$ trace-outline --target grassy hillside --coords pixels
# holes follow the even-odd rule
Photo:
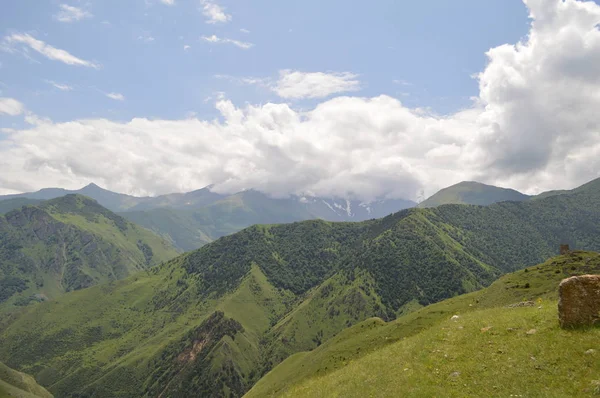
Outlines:
[[[11,397],[18,398],[52,398],[52,395],[45,389],[37,384],[34,378],[30,376],[12,369],[0,362],[0,398],[7,398]]]
[[[600,193],[593,189],[536,201],[505,202],[488,206],[447,205],[429,209],[409,209],[378,220],[356,223],[334,223],[316,220],[282,225],[258,225],[225,237],[163,265],[121,281],[67,294],[54,301],[38,304],[0,320],[0,357],[11,367],[31,373],[56,396],[126,396],[141,392],[148,396],[173,396],[199,391],[212,396],[240,396],[266,372],[293,353],[321,348],[343,335],[342,330],[375,316],[385,320],[408,319],[421,307],[484,287],[501,275],[542,262],[556,252],[560,243],[569,242],[573,247],[600,250]],[[413,331],[429,325],[426,316],[406,327]],[[528,288],[514,288],[519,295],[536,290],[532,282]],[[383,339],[352,348],[362,352]]]
[[[134,272],[153,266],[174,257],[177,253],[171,246],[153,233],[128,222],[88,198],[77,195],[69,195],[64,197],[43,202],[36,206],[27,206],[9,212],[0,218],[0,304],[3,308],[26,305],[31,302],[53,298],[63,293],[100,283],[123,278]]]
[[[553,258],[542,264],[504,276],[488,288],[437,303],[388,323],[376,318],[370,319],[344,331],[315,350],[293,355],[260,380],[245,397],[292,396],[493,396],[512,394],[527,396],[578,396],[598,390],[597,377],[600,367],[599,352],[586,354],[587,350],[597,348],[600,329],[585,331],[563,331],[558,326],[556,305],[558,284],[564,277],[600,272],[600,254],[587,252],[576,252]],[[460,316],[455,320],[450,319],[454,315]]]
[[[465,181],[443,189],[419,204],[418,207],[423,208],[434,207],[446,204],[458,204],[487,205],[504,201],[520,201],[529,200],[528,196],[512,189],[502,188],[471,181]]]

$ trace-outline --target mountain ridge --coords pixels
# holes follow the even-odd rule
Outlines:
[[[80,394],[108,396],[136,391],[151,397],[168,390],[170,394],[189,394],[200,389],[213,396],[242,395],[268,371],[294,353],[315,349],[345,329],[374,316],[390,321],[438,301],[487,286],[500,275],[540,263],[558,251],[558,245],[569,239],[573,247],[600,250],[600,192],[594,189],[534,201],[504,202],[486,206],[448,205],[424,209],[408,209],[383,218],[359,223],[339,223],[316,220],[280,225],[256,225],[220,239],[145,272],[123,280],[69,293],[59,299],[26,307],[21,314],[0,321],[0,355],[13,367],[33,374],[57,396]],[[73,360],[67,364],[61,359],[66,356]]]
[[[58,198],[44,201],[34,206],[27,205],[0,216],[0,283],[1,289],[0,302],[4,307],[14,305],[25,305],[29,302],[53,298],[67,291],[80,289],[101,282],[123,278],[135,271],[144,269],[167,260],[178,254],[174,249],[151,232],[134,225],[85,196],[71,194]]]

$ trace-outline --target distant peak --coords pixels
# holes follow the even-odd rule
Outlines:
[[[87,185],[83,188],[81,189],[103,189],[94,183],[91,183]]]

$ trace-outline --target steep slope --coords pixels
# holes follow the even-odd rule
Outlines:
[[[407,394],[429,396],[496,396],[499,386],[514,388],[507,393],[531,396],[576,396],[593,391],[594,372],[600,371],[600,362],[591,354],[584,354],[587,349],[596,347],[600,329],[577,333],[559,330],[556,314],[557,286],[562,279],[569,276],[600,272],[600,254],[587,252],[574,252],[568,255],[553,258],[542,264],[502,277],[488,288],[437,303],[388,323],[376,318],[367,320],[346,330],[313,351],[295,354],[276,367],[256,384],[246,397],[295,396],[327,396],[334,393],[343,396],[402,396]],[[458,315],[458,320],[449,320],[454,315]],[[536,332],[527,334],[533,328]],[[569,352],[568,359],[563,352]]]
[[[177,253],[171,246],[154,234],[130,223],[86,197],[77,195],[68,196],[43,202],[37,206],[26,206],[0,217],[0,304],[4,307],[14,305],[25,305],[31,301],[37,301],[55,297],[65,292],[116,279],[121,279],[136,271],[155,265],[174,257]]]
[[[506,201],[524,201],[529,199],[529,196],[521,193],[512,189],[502,188],[471,181],[464,181],[441,190],[418,205],[421,208],[435,207],[440,205],[449,204],[489,205],[494,203]]]
[[[173,396],[198,391],[211,396],[239,396],[253,385],[263,374],[291,354],[320,347],[344,329],[376,315],[388,321],[412,312],[423,306],[489,285],[497,276],[538,263],[551,256],[566,239],[573,247],[600,250],[600,195],[591,190],[537,201],[499,203],[488,206],[447,205],[429,209],[409,209],[381,219],[357,223],[334,223],[317,220],[283,225],[254,226],[223,238],[151,270],[124,280],[63,295],[59,300],[37,304],[0,320],[0,357],[11,367],[31,373],[56,396],[116,396],[120,395]]]
[[[6,398],[10,397],[21,398],[52,398],[52,394],[42,387],[38,385],[34,378],[30,376],[12,369],[0,362],[0,398]]]

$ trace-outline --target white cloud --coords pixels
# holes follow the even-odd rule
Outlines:
[[[46,80],[46,84],[47,83],[58,89],[62,91],[69,91],[73,90],[73,87],[69,85],[65,84],[58,83],[51,80]]]
[[[170,6],[175,5],[175,0],[160,0],[162,4],[168,5]]]
[[[4,97],[5,98],[0,98],[0,115],[5,114],[11,116],[15,116],[19,115],[23,113],[25,109],[24,105],[20,102],[12,98],[8,98]]]
[[[206,22],[210,24],[225,23],[231,21],[232,17],[224,11],[224,8],[219,5],[215,2],[210,0],[201,0],[202,7],[202,11],[203,15],[207,18]]]
[[[532,192],[548,189],[573,187],[599,176],[600,164],[600,50],[600,5],[571,0],[527,0],[533,21],[528,37],[520,43],[495,47],[488,52],[489,63],[479,75],[479,94],[470,108],[447,116],[438,116],[424,109],[411,109],[389,96],[365,98],[343,96],[324,101],[307,111],[301,111],[284,104],[249,105],[240,107],[222,98],[216,104],[222,120],[152,120],[137,118],[127,122],[90,119],[59,123],[42,120],[30,128],[5,133],[5,140],[0,141],[0,185],[7,191],[19,191],[52,186],[79,187],[92,180],[114,190],[140,194],[152,194],[195,189],[213,183],[219,192],[232,192],[252,187],[280,197],[290,193],[324,195],[353,195],[364,200],[379,196],[415,198],[423,188],[428,195],[449,184],[473,179]]]
[[[123,94],[111,92],[111,93],[104,94],[108,97],[108,98],[119,101],[123,101],[125,100],[125,96],[124,98]]]
[[[331,73],[315,72],[311,73],[288,70],[282,70],[279,75],[279,79],[273,89],[280,97],[288,99],[313,98],[322,98],[334,94],[343,92],[356,91],[360,89],[360,83],[357,79],[357,75],[348,72],[338,73]]]
[[[251,33],[249,30],[242,28],[241,27],[240,32],[247,34]]]
[[[338,73],[332,73],[314,72],[310,73],[290,70],[280,70],[277,79],[267,78],[261,78],[248,76],[244,77],[240,77],[218,74],[213,77],[227,80],[236,84],[253,85],[262,86],[274,92],[282,98],[289,99],[322,98],[335,94],[345,92],[356,91],[360,89],[360,83],[357,79],[357,75],[348,72]]]
[[[77,7],[72,6],[65,4],[60,4],[59,6],[61,10],[56,14],[54,16],[55,19],[61,22],[70,22],[79,21],[86,18],[90,18],[93,16],[90,12]]]
[[[253,43],[245,42],[240,41],[227,38],[220,38],[215,35],[211,35],[213,36],[202,36],[201,38],[202,40],[210,43],[219,44],[231,44],[243,49],[249,49],[253,47],[254,45]]]
[[[192,47],[188,45],[184,45],[183,47],[184,51],[186,51],[190,49]]]
[[[143,41],[147,43],[153,42],[155,39],[154,37],[147,33],[143,33],[145,34],[139,35],[137,39]]]
[[[4,38],[0,47],[5,51],[14,52],[16,45],[20,44],[24,45],[23,50],[27,51],[31,49],[48,58],[49,59],[65,63],[69,65],[84,66],[98,69],[100,66],[93,62],[84,60],[77,57],[64,50],[56,48],[28,34],[15,33],[5,37]]]

